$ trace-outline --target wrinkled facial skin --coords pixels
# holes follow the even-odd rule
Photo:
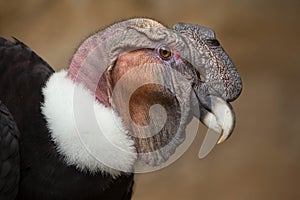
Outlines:
[[[126,125],[132,132],[131,136],[135,142],[135,146],[138,154],[138,159],[151,166],[156,166],[165,162],[174,152],[177,146],[182,143],[185,138],[185,129],[192,117],[190,110],[191,100],[193,90],[191,86],[194,76],[192,68],[184,63],[180,58],[175,56],[175,51],[168,60],[161,59],[157,50],[146,50],[144,49],[125,53],[120,56],[111,72],[111,78],[112,88],[115,94],[113,100],[114,107],[122,117]],[[129,113],[124,112],[127,108],[129,104]],[[155,109],[155,105],[162,106]],[[129,91],[132,86],[133,92]],[[150,129],[145,129],[146,125]],[[151,108],[153,114],[151,117]],[[182,79],[186,80],[183,83]],[[128,101],[123,99],[129,99]]]
[[[196,69],[204,78],[204,82],[201,86],[201,92],[209,95],[213,95],[221,97],[226,101],[230,102],[236,99],[240,95],[242,88],[242,82],[239,74],[230,58],[224,50],[216,38],[214,32],[210,29],[196,25],[183,23],[179,23],[174,25],[173,29],[181,34],[196,51],[195,57],[192,61],[193,65]]]

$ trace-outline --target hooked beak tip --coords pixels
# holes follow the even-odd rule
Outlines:
[[[200,121],[209,128],[201,146],[199,154],[199,158],[204,158],[213,148],[217,144],[223,143],[225,141],[229,138],[234,128],[235,124],[235,115],[232,106],[227,102],[220,97],[211,95],[204,98],[199,99],[199,103],[204,107],[200,107],[199,117]]]

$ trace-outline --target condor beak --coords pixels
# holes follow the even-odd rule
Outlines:
[[[203,79],[199,76],[196,79],[193,87],[198,100],[196,101],[197,107],[193,111],[195,116],[199,119],[209,128],[202,145],[200,149],[199,157],[202,158],[208,154],[217,143],[221,143],[227,139],[233,131],[235,123],[235,115],[231,106],[228,102],[235,100],[240,94],[242,90],[242,81],[238,72],[233,62],[217,40],[214,31],[208,28],[197,25],[184,23],[178,23],[173,26],[173,29],[181,35],[185,39],[187,46],[191,49],[187,52],[192,52],[188,60],[196,70],[196,74],[202,75]]]
[[[199,158],[203,158],[212,150],[215,145],[223,142],[228,139],[232,132],[234,128],[235,124],[235,115],[232,106],[227,102],[220,97],[212,95],[210,95],[203,97],[197,95],[198,100],[200,108],[194,110],[198,110],[198,113],[193,113],[202,123],[208,127],[207,133],[204,139],[199,152]]]

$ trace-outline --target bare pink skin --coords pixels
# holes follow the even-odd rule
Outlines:
[[[106,75],[104,73],[102,76],[99,81],[99,74],[101,74],[101,72],[99,72],[99,68],[97,68],[97,66],[92,67],[88,66],[88,67],[84,66],[84,63],[89,55],[90,51],[91,51],[96,48],[98,42],[96,41],[96,37],[92,36],[93,37],[88,38],[79,48],[73,57],[73,58],[68,70],[67,76],[77,83],[81,83],[94,94],[96,99],[101,103],[107,107],[111,106],[109,102],[108,95],[108,91]]]

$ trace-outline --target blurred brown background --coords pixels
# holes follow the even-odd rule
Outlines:
[[[299,82],[300,66],[300,0],[294,0],[161,0],[100,1],[92,0],[44,0],[10,1],[0,0],[0,35],[7,37],[14,36],[26,43],[40,55],[57,70],[66,67],[75,49],[85,37],[96,30],[116,21],[130,17],[142,16],[155,18],[170,26],[179,21],[201,24],[213,28],[222,44],[236,64],[243,79],[244,87],[242,94],[238,100],[233,103],[237,117],[237,125],[232,137],[222,145],[218,145],[210,155],[201,161],[197,157],[198,151],[206,129],[202,126],[194,143],[184,155],[172,165],[155,173],[142,174],[137,176],[134,196],[134,200],[167,199],[183,199],[196,200],[201,199],[218,200],[265,200],[300,199],[300,86]]]

